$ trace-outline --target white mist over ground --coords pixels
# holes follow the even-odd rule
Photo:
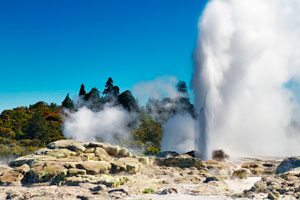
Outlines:
[[[215,149],[223,149],[231,153],[237,153],[245,155],[289,155],[300,154],[300,131],[292,125],[294,121],[299,121],[299,105],[292,90],[288,87],[290,83],[299,81],[300,67],[300,0],[212,0],[208,4],[199,22],[199,34],[197,48],[195,55],[195,69],[193,77],[193,87],[198,111],[202,109],[200,114],[201,124],[200,143],[206,140],[206,145],[202,145],[201,152],[208,152],[207,157]]]
[[[92,141],[99,140],[110,143],[115,144],[118,139],[126,139],[130,138],[130,131],[127,126],[128,123],[131,118],[131,114],[126,111],[120,107],[114,107],[106,105],[103,110],[98,112],[94,112],[86,107],[79,108],[77,112],[69,113],[69,117],[65,120],[64,127],[64,135],[68,138],[72,138],[81,141]]]
[[[192,117],[190,114],[186,113],[179,113],[169,119],[163,126],[164,134],[163,133],[162,146],[162,151],[175,151],[179,153],[185,153],[192,150],[197,150],[196,141],[196,131],[195,133],[197,122]]]

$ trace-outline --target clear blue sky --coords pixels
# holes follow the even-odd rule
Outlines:
[[[101,91],[110,75],[121,90],[129,89],[137,82],[144,80],[152,80],[161,75],[169,75],[174,76],[189,83],[191,79],[193,61],[192,56],[197,37],[197,22],[207,0],[77,0],[0,0],[0,67],[1,71],[0,86],[0,110],[9,109],[17,106],[28,105],[40,100],[51,102],[60,103],[68,92],[72,96],[77,95],[81,83],[85,84],[86,88],[96,87]]]

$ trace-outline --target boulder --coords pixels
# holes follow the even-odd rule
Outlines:
[[[86,175],[86,171],[83,169],[78,169],[70,168],[68,171],[68,176],[75,176],[82,175]]]
[[[160,191],[160,195],[176,194],[178,194],[179,193],[177,189],[175,188],[166,188],[168,189],[164,189],[161,193]]]
[[[226,162],[214,160],[209,160],[211,161],[207,161],[203,162],[207,170],[208,168],[209,173],[215,176],[225,177],[226,178],[231,176],[234,168],[236,167],[231,164]]]
[[[41,149],[35,152],[34,155],[44,155],[51,156],[58,159],[63,158],[65,158],[69,156],[76,156],[77,154],[77,153],[68,149],[52,149],[44,148],[42,149]]]
[[[109,161],[111,160],[111,158],[108,154],[106,150],[101,147],[96,147],[94,152],[95,156],[99,158],[100,160]]]
[[[117,160],[116,160],[120,165],[119,164],[120,169],[123,169],[124,165],[126,170],[126,171],[132,174],[135,174],[141,170],[142,166],[142,164],[138,161],[140,160],[136,158],[124,157],[125,158],[121,158]]]
[[[198,158],[187,158],[178,157],[174,158],[156,158],[155,160],[155,164],[161,166],[171,167],[188,168],[194,167],[198,169],[200,169],[204,168],[202,161]]]
[[[39,158],[39,156],[29,155],[21,157],[20,157],[10,162],[9,165],[11,167],[18,167],[23,165],[26,164],[30,166],[31,166],[32,163],[38,158]]]
[[[298,157],[289,157],[291,158],[284,159],[279,165],[276,170],[276,174],[279,174],[287,172],[294,168],[296,168],[300,167],[300,158]]]
[[[40,163],[36,163],[31,167],[30,172],[30,176],[28,181],[35,183],[50,182],[56,177],[58,176],[62,176],[63,177],[67,175],[68,170],[64,167],[63,163],[57,162],[38,162]]]
[[[228,156],[223,150],[215,150],[214,152],[213,150],[212,156],[214,160],[222,161],[229,158],[229,154]]]
[[[253,175],[257,175],[261,174],[262,168],[261,170],[261,166],[262,166],[260,162],[248,162],[241,165],[242,168],[249,169]]]
[[[185,156],[185,154],[190,156],[193,157],[198,157],[198,159],[201,155],[201,152],[194,150],[192,151],[190,151],[184,154]]]
[[[53,142],[48,144],[47,147],[49,149],[68,149],[75,152],[84,152],[86,148],[85,149],[84,143],[78,142],[80,141],[72,140],[58,140],[60,141]]]
[[[4,186],[11,185],[21,185],[21,182],[25,175],[30,169],[30,167],[26,164],[23,165],[19,167],[17,167],[13,169],[8,170],[4,173],[1,175],[0,180],[0,185],[6,185]]]
[[[208,183],[214,181],[221,181],[216,177],[207,177],[204,181],[204,183]]]
[[[243,168],[239,169],[238,169],[234,171],[231,177],[231,179],[246,179],[247,177],[248,170]]]
[[[160,152],[155,156],[158,158],[170,158],[175,157],[180,155],[180,154],[174,151],[162,151],[164,152]]]
[[[108,173],[108,172],[111,168],[111,164],[109,162],[103,161],[87,161],[79,163],[76,166],[76,168],[80,169],[84,169],[85,170],[87,174],[91,174],[92,175]]]

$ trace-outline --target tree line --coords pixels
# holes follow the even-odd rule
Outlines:
[[[79,91],[77,99],[72,100],[68,93],[60,106],[53,103],[49,105],[44,102],[39,102],[27,107],[20,107],[10,110],[3,111],[0,116],[0,157],[16,157],[28,154],[38,149],[46,146],[46,144],[57,140],[65,138],[62,132],[63,126],[63,119],[68,116],[64,109],[68,109],[71,112],[75,112],[82,107],[85,106],[95,112],[99,112],[106,106],[119,106],[128,112],[132,112],[136,113],[137,118],[132,119],[128,126],[131,130],[132,141],[130,145],[139,146],[144,146],[144,154],[149,155],[154,155],[160,151],[161,142],[163,131],[163,124],[174,115],[181,112],[188,112],[192,117],[196,118],[196,114],[195,109],[189,98],[188,89],[185,82],[179,81],[176,86],[179,96],[173,98],[167,97],[160,99],[149,99],[145,106],[141,106],[130,90],[120,92],[120,89],[114,82],[112,78],[107,79],[104,89],[101,93],[96,87],[87,92],[84,84],[81,85]]]

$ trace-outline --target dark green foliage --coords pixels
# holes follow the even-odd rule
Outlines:
[[[193,118],[197,118],[196,113],[194,105],[192,104],[191,103],[189,98],[188,89],[185,82],[183,81],[179,81],[177,85],[176,84],[177,91],[181,93],[183,95],[177,99],[177,104],[181,106],[180,107],[179,111],[185,111],[189,113]]]
[[[74,109],[74,103],[70,98],[68,93],[67,95],[63,102],[62,101],[62,105],[64,108],[73,109]]]
[[[139,128],[135,131],[133,132],[133,136],[134,140],[138,141],[145,145],[146,149],[145,150],[145,154],[148,155],[155,155],[160,151],[162,135],[162,131],[163,131],[161,123],[159,123],[155,121],[149,116],[143,116],[141,120],[141,124]]]
[[[119,88],[118,86],[114,86],[113,83],[113,81],[111,77],[109,77],[106,83],[105,88],[103,92],[103,94],[107,97],[113,97],[111,96],[115,97],[119,95]]]
[[[89,100],[93,99],[100,100],[100,93],[98,89],[96,88],[92,88],[85,96],[85,100]]]
[[[126,92],[121,93],[118,97],[118,101],[123,107],[125,109],[128,111],[137,111],[139,110],[138,105],[134,97],[130,91],[128,90],[124,91]]]
[[[97,88],[93,88],[85,95],[85,99],[87,103],[86,104],[87,107],[94,111],[98,111],[102,109],[103,107],[103,100],[100,96],[100,93],[98,89]]]
[[[178,91],[184,94],[188,95],[188,89],[185,82],[183,81],[179,81],[176,86],[177,90]]]
[[[81,84],[80,91],[79,92],[79,96],[85,96],[86,94],[85,88],[84,84]]]
[[[47,143],[61,139],[65,138],[64,137],[61,132],[63,122],[60,110],[62,109],[54,104],[48,105],[43,102],[39,102],[27,108],[28,107],[22,107],[16,108],[12,110],[6,110],[1,113],[0,118],[0,157],[15,157],[27,154],[36,150],[39,148],[44,147]]]

